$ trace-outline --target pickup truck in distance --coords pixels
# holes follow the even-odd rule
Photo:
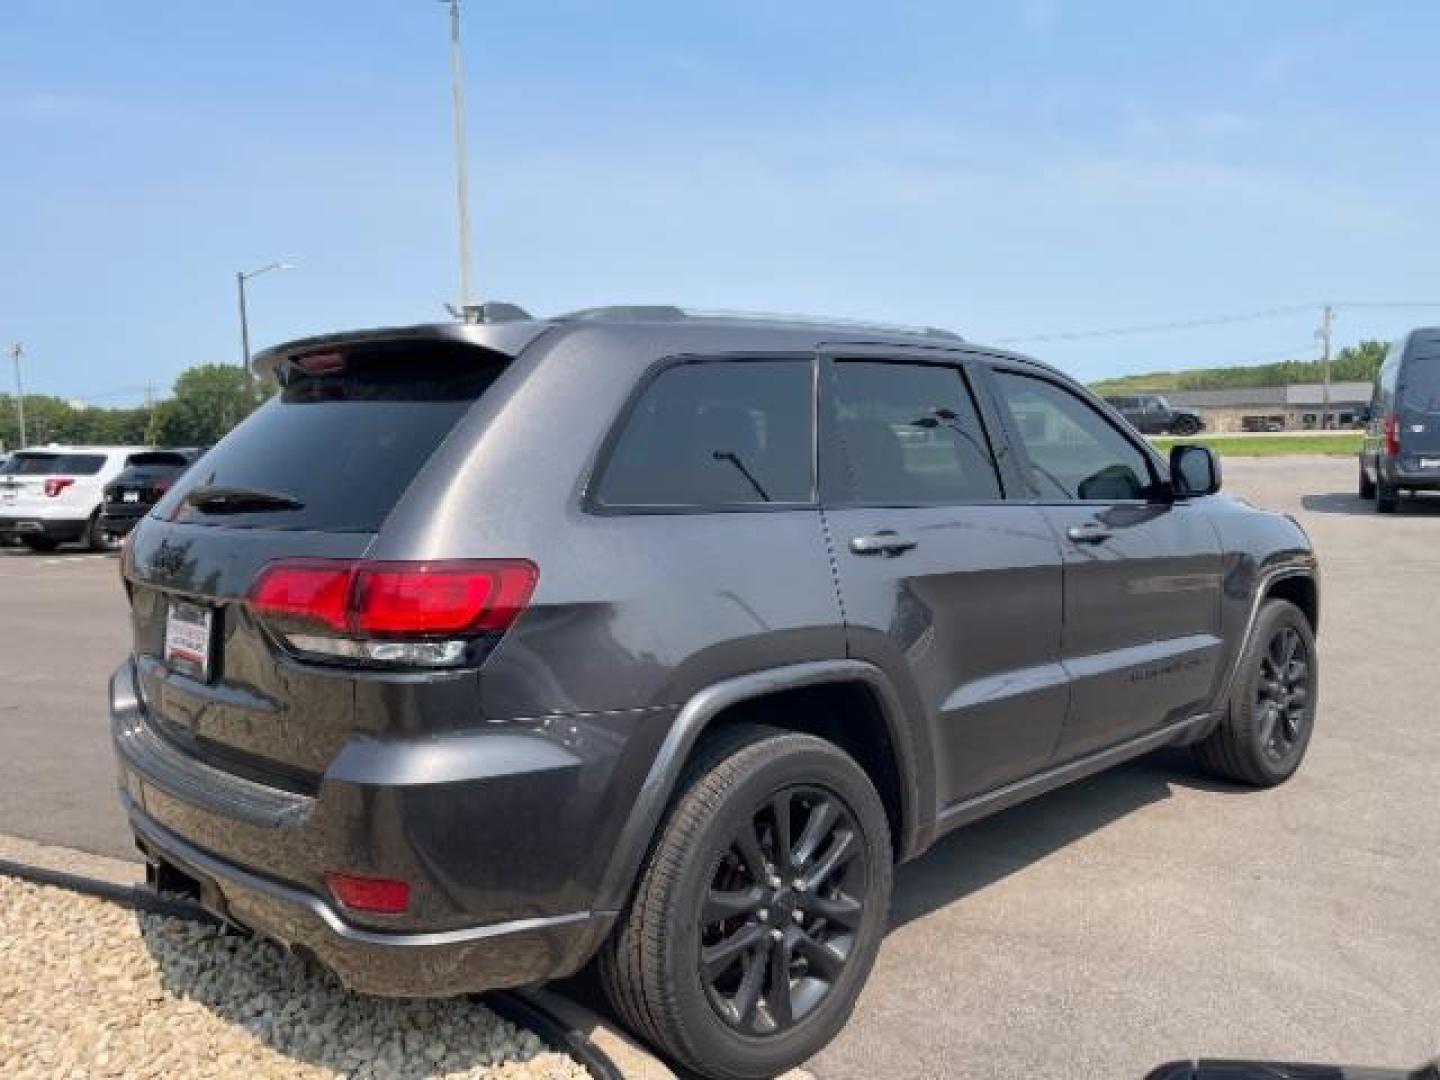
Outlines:
[[[1164,397],[1156,394],[1141,394],[1124,396],[1108,396],[1104,399],[1141,433],[1149,435],[1166,434],[1189,436],[1199,433],[1204,427],[1203,418],[1197,413],[1174,409]]]
[[[886,930],[893,867],[980,817],[1162,746],[1188,745],[1207,770],[1242,785],[1279,785],[1298,769],[1315,726],[1319,576],[1309,540],[1294,520],[1221,495],[1219,462],[1208,448],[1183,445],[1164,458],[1083,387],[1044,364],[937,331],[626,306],[533,320],[511,305],[489,305],[487,321],[332,334],[270,348],[254,364],[280,391],[175,482],[127,541],[120,566],[132,611],[133,647],[109,686],[121,799],[156,886],[187,892],[227,921],[288,944],[371,994],[441,996],[562,978],[593,962],[620,1018],[681,1068],[719,1080],[769,1078],[812,1056],[844,1025]]]

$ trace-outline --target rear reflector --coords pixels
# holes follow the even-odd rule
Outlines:
[[[538,568],[527,560],[482,560],[403,563],[298,559],[274,563],[263,571],[249,594],[252,610],[296,650],[337,659],[426,666],[452,666],[464,661],[466,639],[505,632],[528,603],[538,579]]]
[[[402,914],[408,910],[410,901],[410,887],[407,882],[398,880],[366,877],[337,873],[328,873],[325,878],[327,885],[337,900],[345,907],[352,910],[380,914]]]

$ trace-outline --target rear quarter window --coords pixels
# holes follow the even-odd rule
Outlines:
[[[592,503],[599,508],[632,510],[742,508],[752,506],[810,504],[814,499],[812,367],[808,360],[726,360],[687,361],[665,369],[646,385],[622,421],[592,492]]]
[[[509,358],[477,347],[447,343],[403,342],[343,348],[310,357],[282,371],[282,389],[214,447],[176,485],[161,512],[173,520],[219,526],[369,532],[378,530],[405,490],[462,417],[505,368]],[[280,495],[301,505],[295,508],[272,508],[240,513],[207,513],[185,500],[202,488],[226,488]]]

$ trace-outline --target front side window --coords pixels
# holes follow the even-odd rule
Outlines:
[[[1146,456],[1085,401],[1048,380],[1006,371],[995,372],[996,383],[1029,458],[1029,482],[1035,494],[1042,498],[1100,501],[1143,499],[1154,480]]]
[[[625,420],[594,491],[594,501],[601,506],[632,508],[720,508],[775,504],[808,504],[813,500],[812,365],[806,360],[727,360],[684,363],[668,368],[649,383]]]
[[[842,360],[834,364],[834,410],[844,468],[839,483],[843,500],[854,503],[900,505],[940,505],[1000,499],[1001,490],[992,453],[975,405],[960,369],[949,366]]]

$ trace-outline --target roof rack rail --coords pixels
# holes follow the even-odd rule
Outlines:
[[[782,325],[836,327],[866,331],[904,334],[963,341],[961,335],[946,329],[926,326],[920,327],[863,320],[791,314],[720,310],[689,309],[673,305],[615,305],[583,309],[556,317],[561,320],[632,321],[672,321],[697,320],[754,322]]]

